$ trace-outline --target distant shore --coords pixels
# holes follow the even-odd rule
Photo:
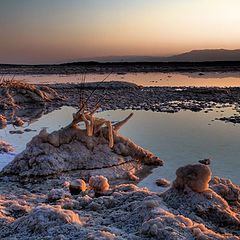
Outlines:
[[[23,75],[34,74],[70,74],[93,73],[99,74],[110,73],[124,74],[129,73],[139,73],[162,72],[164,73],[177,72],[235,72],[240,71],[240,61],[231,61],[227,62],[222,61],[218,62],[109,62],[105,63],[95,62],[78,62],[58,64],[40,65],[29,65],[7,64],[0,64],[0,75],[15,75],[19,74]]]

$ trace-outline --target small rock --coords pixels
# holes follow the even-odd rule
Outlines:
[[[0,152],[7,152],[15,150],[14,149],[11,145],[4,141],[1,141],[0,139]]]
[[[62,189],[52,189],[48,194],[47,196],[49,201],[52,202],[65,198],[67,196],[66,192]]]
[[[29,128],[27,128],[23,130],[26,132],[30,132],[32,131],[36,132],[37,131]]]
[[[202,164],[209,165],[210,165],[211,161],[211,159],[209,158],[201,160],[197,161]]]
[[[15,122],[14,120],[13,125],[18,126],[19,127],[24,125],[24,122],[21,118],[17,117],[16,116]]]
[[[98,176],[92,176],[89,180],[89,186],[96,192],[101,192],[105,191],[109,189],[108,179],[106,177],[97,175]]]
[[[170,186],[171,182],[163,178],[160,178],[156,180],[157,187],[158,186],[162,187],[166,187]]]
[[[156,224],[153,224],[150,228],[150,235],[153,236],[157,236],[158,232],[158,228]]]
[[[205,165],[201,164],[188,164],[188,165],[178,168],[176,172],[177,177],[173,183],[173,188],[178,189],[184,189],[187,185],[192,191],[197,192],[203,192],[207,190],[208,190],[209,184],[208,184],[211,178],[211,171],[209,167]]]
[[[84,181],[81,179],[77,179],[73,181],[72,181],[69,186],[70,193],[73,195],[78,195],[80,192],[85,191],[86,191],[86,185],[85,181]]]
[[[7,123],[7,122],[6,118],[2,115],[0,113],[0,125],[6,125]]]
[[[5,175],[2,179],[2,181],[7,182],[9,181],[9,178],[6,176]]]
[[[152,208],[160,206],[159,205],[159,203],[157,201],[153,200],[147,200],[146,203],[146,207],[148,208]]]
[[[128,172],[128,176],[131,181],[139,181],[139,176],[138,178],[135,174],[135,170],[135,169]]]
[[[8,132],[11,134],[23,134],[24,132],[24,130],[13,130]]]

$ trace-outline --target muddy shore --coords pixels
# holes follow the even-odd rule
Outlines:
[[[89,106],[94,106],[99,100],[102,105],[101,110],[113,110],[120,109],[125,110],[129,109],[136,110],[149,110],[159,112],[175,113],[182,110],[201,111],[209,112],[214,108],[231,107],[236,111],[236,115],[229,117],[224,116],[217,120],[221,120],[227,122],[239,123],[240,88],[234,87],[230,88],[204,87],[197,88],[193,87],[144,87],[136,85],[132,83],[122,82],[106,82],[101,84],[97,83],[89,83],[86,85],[69,83],[63,84],[45,84],[35,85],[38,87],[49,87],[56,91],[63,99],[60,101],[53,101],[41,102],[37,105],[30,102],[21,107],[14,110],[15,115],[28,119],[36,119],[44,114],[45,114],[62,106],[72,106],[77,108],[79,105],[80,97],[87,98],[91,95],[89,102]],[[0,114],[4,115],[10,122],[12,114],[11,109],[5,109],[4,107],[0,109]],[[90,94],[94,91],[94,94]]]
[[[106,63],[94,62],[78,62],[68,63],[49,65],[20,65],[0,64],[0,74],[4,75],[5,74],[9,75],[10,74],[14,75],[17,74],[61,74],[96,73],[102,74],[111,72],[114,73],[124,74],[127,73],[137,73],[144,72],[142,73],[159,72],[169,73],[172,72],[233,72],[240,71],[240,62],[236,62],[231,62],[155,62],[138,62],[134,63],[128,62]]]

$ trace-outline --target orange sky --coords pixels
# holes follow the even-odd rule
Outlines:
[[[158,55],[163,56],[175,54],[196,49],[224,48],[229,49],[240,49],[240,0],[127,0],[116,1],[112,0],[67,0],[44,0],[40,1],[26,0],[9,0],[0,4],[0,63],[51,63],[78,59],[86,57],[122,55]]]

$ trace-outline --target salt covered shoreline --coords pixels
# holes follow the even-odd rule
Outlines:
[[[54,162],[49,161],[49,167],[44,169],[44,161],[48,161],[49,154],[59,151],[55,137],[65,130],[60,130],[54,134],[40,133],[41,142],[36,136],[28,146],[29,152],[20,154],[13,163],[2,172],[0,180],[0,239],[177,239],[240,239],[240,188],[229,181],[211,176],[211,171],[207,166],[200,164],[184,166],[176,171],[177,178],[166,192],[151,192],[144,188],[139,188],[132,184],[121,185],[110,182],[110,188],[97,189],[90,182],[86,189],[77,194],[71,194],[69,187],[76,179],[83,178],[88,183],[90,175],[80,175],[73,164],[74,174],[55,175],[59,170],[64,171],[71,170],[62,165],[50,167]],[[211,88],[146,88],[126,83],[110,83],[103,86],[98,85],[91,103],[93,105],[101,95],[106,95],[102,100],[108,106],[103,106],[101,110],[116,109],[141,109],[173,113],[185,109],[199,111],[217,106],[227,106],[232,105],[238,111],[238,100],[240,96],[240,90],[236,88],[227,89]],[[58,84],[49,86],[57,97],[57,101],[40,98],[39,96],[49,96],[34,89],[38,96],[30,94],[31,100],[21,108],[17,108],[15,112],[16,116],[22,111],[30,110],[29,119],[31,120],[31,109],[37,109],[41,106],[46,112],[64,105],[79,106],[79,91],[83,88],[81,97],[85,98],[96,85],[85,87],[74,84]],[[8,106],[0,111],[10,124],[11,120],[12,104],[20,104],[22,91],[16,90],[18,94],[13,94],[10,103],[4,102]],[[109,144],[108,131],[104,127],[102,135],[87,136],[83,139],[91,137],[98,146],[99,144],[95,137],[104,145],[104,149],[112,154]],[[134,151],[129,148],[129,142],[122,146],[122,140],[117,143],[116,139],[123,139],[117,134],[114,139],[117,149],[113,150],[122,155]],[[153,164],[152,159],[159,160],[147,151],[141,149],[140,159]],[[68,142],[63,142],[67,154],[72,151],[69,143],[79,141],[74,134]],[[52,168],[51,176],[36,178],[36,173],[46,170],[47,174]],[[137,180],[134,172],[130,172],[128,176],[133,182]],[[100,175],[97,170],[91,175]],[[134,149],[139,149],[131,143]],[[43,145],[47,149],[40,149]],[[24,181],[20,175],[24,175]],[[63,141],[68,141],[65,137]]]
[[[110,186],[110,189],[104,187],[96,189],[91,183],[77,195],[71,195],[69,190],[70,178],[62,177],[55,179],[48,179],[41,182],[29,183],[12,182],[6,178],[1,180],[0,189],[1,194],[0,203],[0,239],[7,239],[133,239],[240,239],[240,199],[240,186],[233,185],[230,180],[226,180],[216,177],[212,178],[209,189],[207,184],[211,177],[211,172],[209,168],[201,164],[195,164],[180,168],[177,172],[177,178],[170,189],[164,192],[150,192],[145,188],[139,188],[132,184]]]

